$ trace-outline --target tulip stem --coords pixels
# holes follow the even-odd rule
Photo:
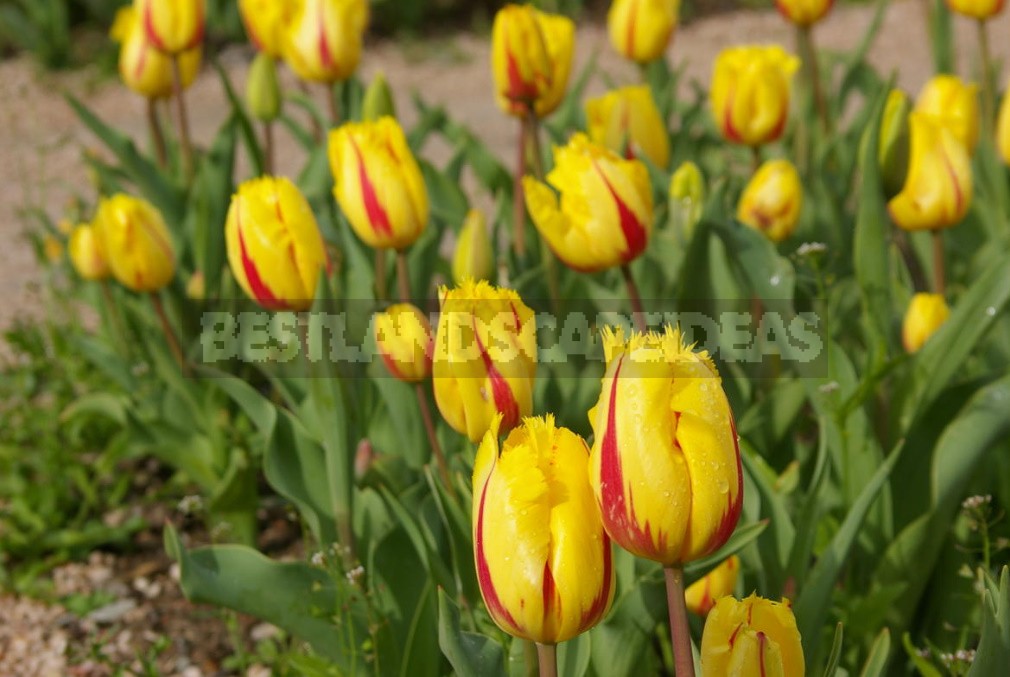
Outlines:
[[[756,145],[751,146],[752,156],[752,167],[753,173],[757,173],[761,166],[762,162],[760,147]]]
[[[147,111],[149,127],[156,158],[159,168],[164,169],[167,165],[167,159],[166,144],[163,130],[159,119],[156,100],[152,98],[147,98]]]
[[[326,85],[327,99],[330,111],[331,123],[332,127],[337,127],[339,125],[341,117],[340,106],[337,89],[335,85]]]
[[[271,121],[265,121],[263,124],[264,161],[263,167],[265,175],[273,175],[274,171],[274,123]]]
[[[820,76],[816,47],[811,26],[800,26],[798,30],[799,51],[807,74],[810,90],[822,129],[825,134],[830,134],[830,123],[826,101]]]
[[[995,103],[993,89],[994,85],[993,64],[988,36],[986,19],[979,19],[977,23],[978,38],[982,73],[983,104],[982,109],[983,126],[986,134],[990,133],[993,127]]]
[[[180,62],[180,55],[174,55],[171,59],[174,93],[176,101],[179,131],[184,171],[187,179],[191,179],[194,171],[192,145],[190,136],[188,116],[185,101]]]
[[[520,132],[518,144],[517,163],[514,177],[513,232],[513,245],[517,257],[521,259],[525,258],[526,251],[525,242],[525,223],[526,211],[523,186],[523,178],[526,172],[526,152],[527,138],[529,134],[529,126],[528,117],[524,115],[520,120]]]
[[[685,598],[683,571],[682,566],[669,566],[664,568],[667,593],[672,646],[673,646],[676,677],[695,677],[694,662]]]
[[[632,308],[636,328],[639,332],[646,333],[647,327],[639,290],[629,265],[623,263],[621,270],[627,289],[630,303]]]
[[[446,488],[450,495],[455,497],[455,492],[451,481],[451,477],[445,457],[438,439],[430,406],[422,384],[416,383],[415,390],[422,418],[431,448],[432,454],[435,458],[439,473]]]
[[[532,167],[534,175],[540,180],[544,179],[543,161],[539,133],[539,121],[535,113],[530,109],[527,114],[527,120],[526,122],[528,126],[527,139],[529,150],[529,154],[532,159]]]
[[[934,273],[935,287],[935,293],[945,297],[946,291],[946,279],[944,258],[944,246],[941,229],[932,230],[933,242]]]
[[[386,281],[386,251],[383,249],[376,249],[375,254],[374,277],[376,298],[381,301],[387,300]]]
[[[313,137],[317,143],[322,143],[324,140],[323,130],[321,126],[319,118],[315,114],[310,112],[309,117],[310,123],[312,130]],[[302,80],[298,80],[298,86],[302,94],[309,99],[312,99],[311,91],[308,85]]]
[[[396,262],[398,286],[400,300],[404,303],[410,303],[412,298],[411,293],[409,275],[406,254],[402,251],[397,251],[396,256]]]
[[[556,677],[557,673],[556,644],[546,644],[536,643],[539,665],[539,677]]]
[[[156,313],[158,317],[167,342],[172,353],[180,369],[184,375],[189,375],[189,370],[184,355],[177,337],[170,323],[161,300],[157,292],[149,294]]]

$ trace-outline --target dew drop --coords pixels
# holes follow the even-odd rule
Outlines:
[[[729,490],[729,482],[723,479],[718,481],[717,486],[718,490],[720,494],[727,494]]]
[[[986,310],[986,314],[990,317],[991,317],[995,316],[996,312],[996,308],[992,306],[989,306]]]
[[[781,276],[778,274],[776,274],[772,277],[771,277],[769,281],[772,286],[777,286],[779,285],[781,281]]]

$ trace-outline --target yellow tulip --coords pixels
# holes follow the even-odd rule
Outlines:
[[[186,285],[185,291],[187,298],[197,301],[203,301],[206,297],[206,280],[202,271],[196,270],[190,277]]]
[[[436,334],[433,373],[436,404],[450,426],[474,442],[480,441],[498,414],[502,415],[501,428],[503,433],[518,425],[522,417],[532,414],[532,395],[537,366],[536,328],[533,313],[513,290],[495,287],[484,281],[467,280],[452,290],[442,287],[439,291],[441,310]]]
[[[947,0],[947,5],[951,11],[965,16],[981,20],[988,19],[1000,13],[1004,7],[1004,0]]]
[[[586,108],[589,135],[592,140],[629,159],[644,156],[660,168],[665,168],[669,162],[670,150],[669,136],[665,124],[653,99],[650,88],[644,84],[617,89],[601,97],[587,101]]]
[[[633,554],[673,567],[709,555],[725,543],[736,526],[742,507],[743,486],[740,456],[733,416],[714,364],[706,352],[695,352],[683,342],[680,331],[668,327],[663,334],[633,334],[626,338],[623,330],[604,329],[603,340],[607,363],[599,401],[589,414],[595,440],[591,455],[590,479],[602,511],[605,528],[614,541]]]
[[[298,77],[306,81],[328,83],[345,80],[353,74],[360,60],[363,36],[369,17],[369,8],[367,0],[297,0],[289,24],[285,27],[282,52],[285,60]]]
[[[564,97],[570,73],[574,49],[575,29],[574,23],[566,17],[542,12],[531,6],[508,4],[496,13],[492,31],[492,71],[495,83],[497,101],[501,109],[508,114],[522,117],[532,111],[539,117],[545,117],[556,109]]]
[[[776,6],[781,15],[794,24],[805,27],[810,26],[822,19],[832,7],[834,0],[776,0]]]
[[[932,118],[914,111],[909,115],[910,133],[910,153],[908,173],[902,191],[887,204],[893,222],[904,230],[930,230],[950,227],[960,222],[968,211],[972,197],[972,173],[970,157],[964,146],[947,127],[940,125]]]
[[[1005,163],[1010,165],[1010,95],[1005,94],[999,110],[996,135],[996,142],[998,150]]]
[[[122,80],[130,89],[150,99],[166,98],[173,94],[173,80],[171,58],[156,49],[150,41],[134,7],[123,7],[117,13],[109,36],[115,41],[121,43],[118,65]],[[202,47],[198,46],[181,53],[179,61],[182,86],[186,88],[194,81],[201,65]]]
[[[327,261],[324,245],[316,220],[306,199],[292,182],[285,178],[265,177],[244,182],[232,198],[226,221],[225,232],[229,264],[235,278],[244,292],[267,310],[305,310],[312,305],[321,270]]]
[[[746,187],[739,201],[737,212],[738,220],[750,227],[760,231],[774,242],[780,242],[791,236],[799,219],[803,198],[802,184],[795,168],[788,160],[781,159],[764,162]]]
[[[787,599],[779,603],[752,595],[741,602],[729,596],[718,600],[706,619],[701,646],[702,671],[706,675],[732,675],[736,677],[805,677],[805,665],[800,636],[790,604]]]
[[[160,52],[170,55],[176,55],[194,49],[202,43],[205,29],[206,13],[205,0],[134,0],[134,6],[145,30],[149,41]]]
[[[238,4],[242,20],[249,38],[258,51],[276,59],[282,57],[284,42],[284,32],[292,17],[298,0],[239,0]]]
[[[80,277],[87,280],[104,280],[110,275],[110,269],[104,253],[103,246],[92,225],[88,224],[79,224],[73,228],[69,238],[68,247],[69,257],[74,268]]]
[[[175,270],[175,254],[170,235],[161,214],[153,205],[142,199],[123,194],[101,199],[95,219],[94,225],[113,275],[123,285],[136,292],[153,292],[161,289],[172,280]]]
[[[573,135],[567,146],[554,148],[555,167],[547,176],[547,183],[560,193],[560,199],[548,185],[527,175],[523,181],[526,204],[535,225],[554,253],[567,265],[576,270],[587,272],[597,271],[629,262],[641,254],[648,243],[652,228],[653,214],[652,191],[647,169],[641,161],[624,159],[613,152],[590,142],[583,133]]]
[[[667,48],[678,22],[679,14],[680,0],[614,0],[611,5],[607,19],[610,40],[615,50],[627,59],[640,63],[646,63],[659,59]]]
[[[976,146],[979,135],[979,121],[978,86],[973,83],[965,83],[955,76],[949,75],[937,75],[928,81],[920,92],[915,105],[915,111],[932,118],[939,124],[949,129],[971,154]]]
[[[460,284],[467,278],[476,280],[489,279],[493,271],[493,252],[485,218],[479,210],[470,210],[467,215],[457,241],[452,263],[452,275],[456,284]]]
[[[401,250],[413,244],[426,228],[429,212],[428,195],[422,174],[399,124],[392,117],[383,117],[374,122],[348,123],[329,133],[329,160],[335,182],[334,195],[356,234],[369,246],[382,249],[390,248]]]
[[[740,560],[738,556],[734,555],[725,560],[701,579],[694,582],[685,592],[685,600],[687,608],[694,613],[703,616],[707,615],[718,600],[725,596],[732,594],[739,574]]]
[[[719,130],[728,141],[751,146],[759,145],[776,140],[784,131],[788,115],[792,77],[800,65],[799,59],[787,53],[780,46],[740,46],[723,50],[716,59],[710,96],[711,110]]]
[[[497,417],[483,439],[474,463],[472,517],[475,563],[482,596],[493,620],[502,630],[514,636],[546,644],[562,642],[592,628],[607,614],[614,594],[615,582],[610,541],[603,529],[600,514],[587,479],[588,447],[583,439],[566,428],[557,427],[551,415],[541,418],[528,418],[499,445]]]
[[[410,383],[419,382],[431,375],[433,347],[433,338],[430,324],[421,310],[415,306],[408,303],[394,304],[382,312],[376,313],[374,320],[374,330],[377,349],[390,373],[399,380]]]
[[[943,296],[939,294],[925,293],[920,292],[914,295],[905,314],[902,327],[902,337],[905,350],[909,353],[917,353],[930,337],[945,323],[949,316],[950,310]]]
[[[704,178],[699,167],[693,161],[684,161],[671,177],[669,188],[669,201],[671,218],[678,233],[686,241],[693,233],[693,229],[701,219],[704,210],[706,188]]]

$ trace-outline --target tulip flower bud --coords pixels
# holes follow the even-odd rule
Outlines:
[[[123,194],[118,194],[112,197],[102,199],[99,204],[94,224],[101,245],[114,277],[123,285],[135,292],[152,292],[160,290],[172,280],[175,270],[175,254],[170,235],[161,214],[153,205],[142,199]]]
[[[196,270],[190,277],[186,285],[186,297],[195,301],[201,301],[205,299],[206,295],[206,282],[205,277],[202,271]]]
[[[920,292],[914,295],[905,314],[902,327],[902,337],[905,350],[911,354],[918,352],[930,337],[945,323],[949,316],[950,310],[943,296],[939,294],[925,293]]]
[[[481,280],[490,278],[493,270],[493,253],[484,215],[479,210],[470,210],[467,215],[458,238],[452,262],[452,272],[454,281],[458,284],[462,284],[465,279]]]
[[[651,62],[661,58],[667,48],[678,22],[679,14],[680,0],[613,0],[607,18],[610,41],[616,51],[629,60],[642,64]]]
[[[528,176],[522,180],[527,207],[535,225],[553,252],[569,267],[584,272],[593,272],[624,264],[634,259],[644,251],[652,231],[653,212],[652,191],[647,169],[641,161],[624,159],[613,152],[590,142],[584,134],[576,133],[565,147],[554,147],[555,167],[547,176],[547,183],[560,192],[560,199],[548,185]]]
[[[964,146],[970,156],[973,152],[979,138],[979,121],[978,86],[973,83],[965,83],[955,76],[949,75],[937,75],[930,79],[920,92],[915,105],[915,111],[933,118],[940,126],[947,127]]]
[[[727,595],[731,595],[736,585],[740,567],[740,560],[738,556],[734,555],[725,560],[701,579],[694,582],[685,592],[685,602],[688,609],[697,615],[706,616],[718,600]]]
[[[298,77],[304,80],[329,84],[349,78],[354,72],[360,60],[364,32],[369,19],[369,8],[367,0],[299,0],[290,21],[284,30],[283,53],[285,60]]]
[[[118,66],[122,80],[130,89],[149,99],[167,98],[173,94],[173,80],[171,58],[156,49],[150,41],[134,7],[123,7],[117,13],[109,36],[121,45]],[[201,64],[202,48],[198,45],[180,54],[179,60],[182,88],[189,87],[195,79]]]
[[[832,7],[834,0],[776,0],[776,6],[780,14],[789,21],[798,26],[806,27],[811,26],[822,19]]]
[[[396,118],[396,111],[393,94],[383,73],[379,72],[375,76],[365,92],[362,107],[362,118],[366,121],[374,121],[386,116]]]
[[[723,545],[734,530],[742,508],[743,482],[739,448],[733,416],[714,363],[706,352],[695,352],[682,339],[681,331],[668,327],[663,334],[632,334],[627,339],[622,329],[604,329],[603,342],[607,363],[600,399],[588,415],[595,434],[590,463],[590,477],[609,537],[631,553],[672,567],[707,556]]]
[[[584,440],[566,428],[556,427],[553,417],[528,418],[499,445],[499,415],[481,442],[474,464],[472,520],[475,562],[480,590],[491,617],[502,630],[514,636],[546,644],[562,642],[594,627],[606,614],[614,597],[615,581],[610,541],[603,529],[600,513],[587,478],[588,449]]]
[[[570,73],[574,48],[575,24],[566,17],[542,12],[530,6],[509,4],[499,10],[495,17],[492,30],[492,71],[496,88],[496,99],[501,109],[509,115],[524,117],[531,110],[541,118],[553,112],[563,100]]]
[[[738,204],[737,219],[746,225],[762,232],[773,242],[780,242],[791,236],[798,222],[803,200],[803,190],[799,175],[789,160],[780,159],[764,162],[747,185]]]
[[[321,270],[326,263],[324,243],[315,218],[308,202],[296,186],[286,178],[265,177],[244,182],[232,198],[225,226],[227,253],[232,274],[244,292],[267,310],[306,310],[312,305]]]
[[[1005,164],[1010,164],[1010,95],[1005,94],[999,109],[996,136],[996,142],[997,148]]]
[[[284,42],[284,33],[291,20],[298,0],[239,0],[238,4],[242,20],[249,38],[258,51],[275,59],[282,58]]]
[[[174,55],[194,49],[204,40],[206,10],[205,0],[134,0],[134,4],[146,33],[149,42],[159,51],[165,54]]]
[[[246,92],[246,97],[251,115],[256,119],[263,122],[270,122],[274,120],[281,114],[282,96],[277,76],[276,65],[273,57],[262,51],[254,60],[247,75]]]
[[[686,161],[672,174],[669,189],[670,212],[678,230],[684,237],[685,241],[690,238],[694,228],[701,219],[705,201],[705,181],[698,166],[694,162]]]
[[[909,128],[908,117],[910,106],[907,96],[900,90],[894,89],[889,93],[885,106],[879,140],[878,153],[878,160],[881,171],[885,193],[889,200],[899,193],[908,173],[909,149]]]
[[[436,404],[449,425],[475,442],[480,441],[498,414],[502,415],[501,428],[503,433],[518,425],[522,417],[531,415],[533,388],[537,365],[536,327],[533,313],[512,290],[494,287],[485,281],[467,280],[452,290],[442,287],[439,291],[441,310],[436,334],[433,373]]]
[[[617,89],[601,97],[587,101],[586,108],[589,135],[593,142],[629,159],[644,156],[659,168],[664,168],[668,165],[670,152],[669,136],[665,124],[653,99],[650,88],[644,84]]]
[[[895,224],[906,231],[931,230],[950,227],[960,222],[968,211],[972,197],[972,169],[968,152],[951,130],[919,112],[914,111],[909,115],[910,133],[910,147],[909,170],[902,191],[888,203],[888,209]]]
[[[433,343],[432,331],[429,322],[420,309],[408,303],[392,305],[386,311],[376,313],[374,320],[374,331],[377,348],[390,373],[399,380],[410,383],[422,381],[431,375],[432,365]]]
[[[701,647],[702,672],[706,675],[733,675],[737,677],[805,677],[805,662],[799,633],[789,600],[778,603],[752,595],[740,602],[732,597],[724,597],[716,602],[706,620]]]
[[[89,224],[79,224],[73,228],[69,238],[68,251],[72,265],[80,277],[86,280],[103,280],[109,276],[110,271],[100,239],[97,235],[93,226]]]
[[[799,59],[787,53],[780,46],[741,46],[723,50],[716,59],[710,96],[711,109],[717,126],[724,137],[734,143],[755,146],[773,141],[780,137],[785,128],[788,114],[792,78],[800,65]]]
[[[980,20],[986,20],[1000,13],[1003,9],[1005,3],[1004,0],[947,0],[946,4],[951,11],[962,15],[968,17]]]
[[[429,212],[428,196],[423,176],[399,124],[392,117],[384,117],[374,122],[348,123],[329,133],[329,161],[335,181],[334,195],[354,231],[365,243],[374,248],[403,250],[415,242],[427,225]]]

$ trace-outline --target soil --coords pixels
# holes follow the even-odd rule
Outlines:
[[[220,612],[193,607],[181,597],[158,538],[125,558],[96,553],[90,561],[55,570],[53,583],[110,594],[121,606],[106,610],[110,623],[77,616],[60,607],[12,597],[0,597],[0,675],[104,675],[112,664],[138,670],[137,657],[145,654],[160,633],[176,640],[156,661],[159,674],[201,675],[217,673],[231,645]],[[142,141],[145,133],[143,102],[113,80],[90,70],[59,74],[41,73],[26,56],[0,62],[0,243],[0,275],[6,301],[0,305],[0,332],[18,317],[40,318],[44,307],[40,289],[43,275],[24,232],[23,211],[36,208],[58,221],[73,197],[94,200],[81,151],[99,144],[77,121],[62,95],[68,92],[86,102],[102,119]],[[415,117],[406,92],[418,91],[428,103],[444,105],[457,120],[470,127],[501,157],[510,158],[516,132],[514,122],[500,113],[492,99],[487,36],[462,35],[430,41],[377,43],[368,46],[360,72],[365,79],[382,70],[399,96],[400,115],[408,127]],[[793,43],[793,28],[772,11],[742,11],[701,19],[679,29],[668,58],[685,63],[688,79],[708,80],[713,59],[720,48],[751,41]],[[889,5],[882,30],[870,53],[870,60],[882,73],[899,72],[899,85],[914,93],[933,72],[923,1],[897,0]],[[610,48],[602,25],[580,26],[575,73],[594,55],[600,69],[590,86],[590,93],[602,92],[607,82],[633,82],[635,69],[618,58]],[[195,140],[209,142],[227,107],[217,75],[208,67],[188,93]],[[849,50],[860,41],[872,19],[873,6],[840,6],[814,30],[819,45],[830,50]],[[976,33],[971,21],[956,19],[956,38],[963,51],[957,68],[964,77],[971,73]],[[220,57],[235,83],[242,83],[250,52],[234,47]],[[281,136],[278,162],[280,173],[297,171],[304,159],[291,141]],[[992,22],[991,35],[1010,35],[1010,11]],[[993,47],[1002,64],[1010,57],[1010,42],[996,41]],[[446,157],[446,149],[433,144],[424,154],[436,163]],[[242,636],[255,627],[263,634],[270,629],[246,620],[239,623]],[[0,364],[4,361],[6,345],[0,338]],[[88,654],[96,645],[106,656]]]

